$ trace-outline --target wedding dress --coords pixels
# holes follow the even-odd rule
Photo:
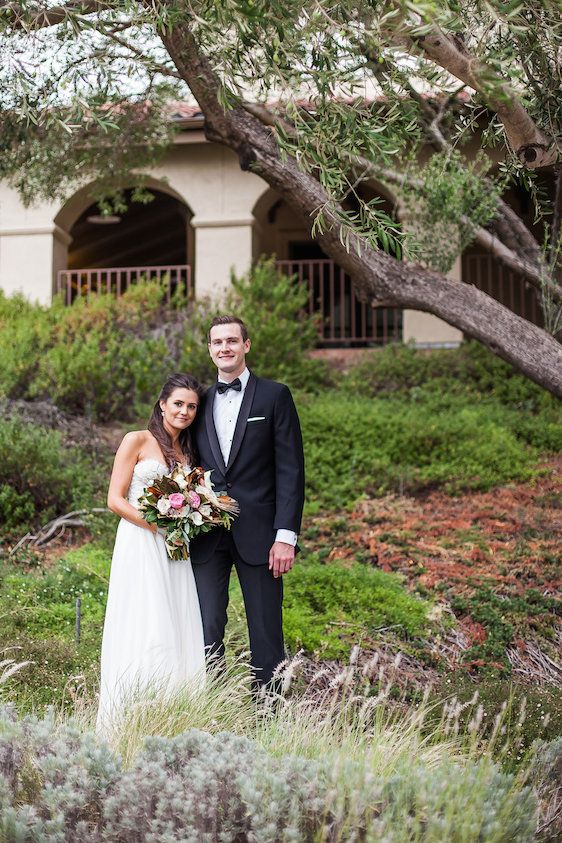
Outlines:
[[[169,691],[189,683],[199,688],[204,678],[204,644],[201,614],[191,561],[171,561],[167,554],[163,537],[122,519],[118,526],[112,561],[101,654],[100,699],[97,720],[97,731],[108,731],[117,720],[123,704],[142,697],[143,690]],[[127,498],[135,507],[145,487],[167,472],[167,467],[155,459],[142,459],[135,466]]]

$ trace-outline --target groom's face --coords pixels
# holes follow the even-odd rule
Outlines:
[[[236,322],[214,326],[210,331],[209,353],[219,372],[235,377],[243,372],[246,364],[245,357],[250,348],[251,343],[250,339],[244,341],[242,337],[241,328]]]

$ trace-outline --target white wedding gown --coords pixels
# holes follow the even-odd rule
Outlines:
[[[104,733],[117,723],[123,704],[142,697],[143,689],[149,693],[172,690],[190,684],[199,688],[204,680],[204,642],[200,608],[191,561],[171,561],[167,554],[163,537],[122,519],[118,526],[112,560],[101,654],[100,698],[97,720],[97,730]],[[144,459],[136,463],[128,493],[128,501],[135,506],[146,486],[167,472],[167,468],[156,459]]]

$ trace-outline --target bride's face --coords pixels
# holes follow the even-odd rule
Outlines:
[[[183,430],[191,425],[196,415],[199,402],[198,396],[194,391],[183,388],[177,388],[171,394],[166,401],[160,401],[160,406],[163,413],[163,421],[165,426],[167,425],[175,430]]]

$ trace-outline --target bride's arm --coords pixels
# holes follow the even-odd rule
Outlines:
[[[125,435],[116,453],[108,491],[107,504],[110,510],[121,517],[140,527],[147,529],[153,533],[157,532],[156,526],[147,523],[136,508],[128,502],[126,498],[143,440],[142,432],[130,432]]]

